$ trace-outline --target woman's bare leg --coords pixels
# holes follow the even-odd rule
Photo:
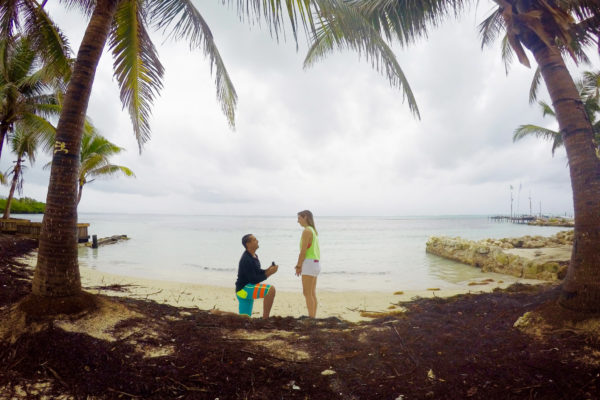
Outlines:
[[[308,313],[310,318],[315,318],[316,314],[316,309],[317,307],[315,290],[316,286],[316,277],[308,275],[302,275],[303,294],[304,294],[307,306]]]

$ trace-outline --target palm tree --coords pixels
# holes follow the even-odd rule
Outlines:
[[[600,3],[596,0],[493,0],[497,8],[479,25],[483,45],[492,44],[500,34],[504,33],[502,52],[505,60],[509,60],[514,53],[523,65],[531,66],[525,48],[530,51],[538,65],[541,75],[549,92],[568,157],[574,203],[575,223],[574,246],[570,265],[563,285],[559,302],[566,308],[587,312],[600,312],[600,249],[600,161],[596,155],[592,126],[586,114],[580,95],[564,61],[563,54],[567,54],[577,62],[586,60],[583,50],[598,41],[600,37]],[[437,27],[445,18],[457,16],[473,2],[465,0],[357,0],[351,3],[370,21],[371,26],[388,39],[395,38],[403,45],[410,44],[420,37],[426,37],[429,29]],[[332,21],[326,20],[320,27],[320,34],[317,38],[306,62],[310,64],[311,58],[361,39],[354,37],[346,38],[339,30],[345,22],[345,17],[337,21],[334,17]]]
[[[107,41],[114,57],[115,76],[121,90],[121,100],[129,111],[140,149],[150,133],[148,120],[152,101],[162,86],[163,68],[146,29],[148,23],[167,29],[173,23],[171,35],[188,38],[192,47],[202,47],[216,73],[217,96],[229,121],[233,125],[236,94],[207,25],[190,1],[176,0],[157,2],[126,0],[99,0],[92,2],[83,0],[65,2],[70,5],[79,5],[90,17],[72,72],[57,127],[46,205],[39,242],[38,260],[32,284],[32,294],[21,302],[21,308],[25,311],[51,314],[59,312],[73,313],[93,307],[94,301],[86,294],[82,292],[77,257],[77,206],[80,156],[84,120],[98,62]]]
[[[22,129],[17,129],[11,139],[12,151],[16,154],[17,158],[14,165],[6,175],[8,177],[12,175],[12,179],[9,194],[7,198],[5,210],[2,218],[7,220],[10,216],[11,203],[16,189],[21,195],[23,183],[23,175],[25,167],[24,162],[26,156],[29,160],[30,164],[33,164],[35,160],[35,156],[40,137],[36,131],[26,131]]]
[[[89,178],[105,177],[120,173],[129,177],[135,177],[135,174],[127,167],[110,163],[110,157],[121,153],[124,149],[112,143],[102,136],[96,133],[85,133],[82,140],[81,159],[81,165],[79,173],[79,187],[77,205],[81,201],[82,191],[85,184],[90,183],[96,179]]]
[[[19,35],[12,38],[5,37],[0,40],[0,156],[2,151],[4,140],[9,140],[9,136],[15,128],[20,126],[27,130],[36,130],[47,133],[53,129],[47,118],[59,116],[59,110],[57,106],[56,90],[60,88],[65,74],[57,74],[55,67],[47,65],[40,65],[41,60],[40,53],[36,52],[31,38]]]

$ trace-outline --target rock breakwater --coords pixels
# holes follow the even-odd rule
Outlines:
[[[534,236],[526,236],[518,238],[488,239],[476,241],[468,240],[458,237],[431,237],[426,244],[426,252],[477,267],[486,272],[495,272],[523,278],[553,281],[564,278],[570,259],[573,240],[573,231],[562,231],[550,237]]]

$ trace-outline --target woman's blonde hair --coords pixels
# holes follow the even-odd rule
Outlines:
[[[301,216],[306,219],[307,222],[309,226],[310,226],[316,231],[314,232],[318,234],[317,230],[315,226],[313,215],[311,211],[307,210],[304,210],[297,213],[298,216]]]

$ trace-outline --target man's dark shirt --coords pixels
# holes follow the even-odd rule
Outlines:
[[[260,268],[261,266],[258,257],[254,257],[246,250],[242,255],[239,264],[237,281],[236,282],[236,292],[242,289],[247,284],[257,284],[267,279],[265,271]]]

